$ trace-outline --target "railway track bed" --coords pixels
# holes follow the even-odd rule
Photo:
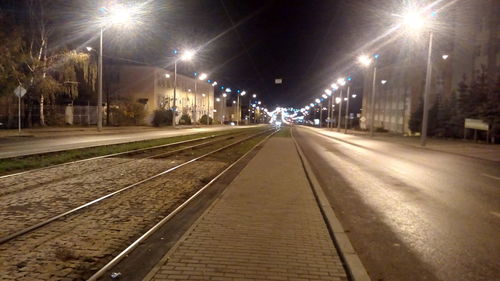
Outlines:
[[[252,135],[242,135],[221,141],[215,146],[210,145],[202,146],[195,150],[188,149],[160,158],[151,158],[140,160],[141,164],[130,168],[124,175],[136,175],[142,172],[141,167],[158,170],[169,171],[160,175],[147,178],[129,188],[89,206],[68,214],[21,234],[0,242],[0,275],[2,280],[82,280],[88,277],[127,245],[164,217],[174,210],[215,176],[269,134],[262,132]],[[84,183],[92,178],[76,179],[73,186],[76,194],[63,200],[52,197],[50,204],[33,201],[29,206],[20,205],[8,211],[0,206],[2,221],[18,222],[6,230],[2,229],[0,237],[6,237],[16,231],[33,225],[48,217],[36,214],[44,209],[61,211],[74,207],[76,203],[70,198],[77,198],[81,201],[88,201],[90,196],[86,197],[76,191],[79,183]],[[112,190],[106,190],[105,186],[109,186],[112,181],[118,185],[116,178],[110,177],[106,184],[96,187],[101,193],[94,191],[93,199]],[[114,161],[122,161],[122,157],[99,159],[101,164],[108,165]],[[33,193],[39,189],[29,191],[35,199],[39,194]],[[101,181],[96,180],[89,186],[94,186]],[[0,203],[4,201],[6,197],[0,197]]]

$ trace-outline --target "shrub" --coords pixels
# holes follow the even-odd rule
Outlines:
[[[180,117],[179,124],[182,125],[190,125],[192,124],[190,116],[187,114],[182,114],[181,119]]]
[[[210,125],[213,123],[213,118],[209,117],[206,114],[204,115],[199,119],[199,123],[202,125],[206,125],[207,123],[207,117],[209,118],[208,121]]]
[[[146,113],[145,112],[144,105],[140,103],[127,100],[120,100],[111,105],[110,110],[111,117],[109,122],[113,125],[138,125],[143,123],[144,119]]]
[[[173,113],[172,115],[172,110],[160,109],[154,111],[153,116],[152,122],[153,126],[157,127],[171,125],[172,123],[172,119]]]

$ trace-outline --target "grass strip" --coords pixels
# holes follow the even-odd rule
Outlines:
[[[252,128],[250,129],[227,130],[179,136],[166,138],[110,145],[106,145],[94,147],[68,150],[57,152],[52,152],[19,157],[0,159],[0,175],[2,175],[24,171],[39,168],[90,158],[111,154],[161,145],[182,141],[209,136],[222,136],[227,134],[236,133],[244,131],[253,131],[262,130],[259,128]]]

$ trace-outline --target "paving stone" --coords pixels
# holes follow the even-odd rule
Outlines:
[[[300,281],[323,280],[347,280],[341,263],[304,172],[291,138],[274,137],[270,139],[262,149],[249,163],[228,187],[226,191],[216,203],[209,208],[167,255],[167,261],[155,268],[157,274],[152,274],[151,279],[156,281],[171,280],[198,280],[199,276],[208,277],[212,280],[295,280]],[[169,272],[168,278],[162,274]]]

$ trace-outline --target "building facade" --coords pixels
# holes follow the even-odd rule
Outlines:
[[[160,109],[170,109],[174,107],[174,73],[158,67],[130,65],[114,66],[112,70],[114,75],[109,83],[105,88],[110,92],[109,94],[113,99],[118,100],[122,99],[142,103],[147,113],[145,122],[150,124],[152,119],[153,111]],[[203,115],[207,115],[213,118],[214,104],[214,89],[212,85],[205,81],[177,74],[175,105],[178,111],[177,122],[183,114],[190,116],[192,122],[197,122]],[[113,100],[109,103],[113,106]]]

